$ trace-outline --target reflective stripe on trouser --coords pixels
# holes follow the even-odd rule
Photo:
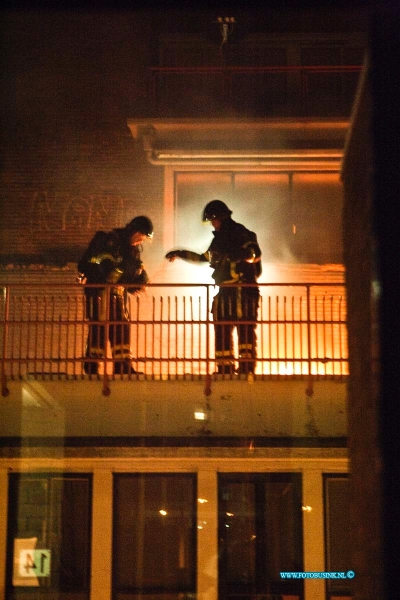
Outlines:
[[[253,343],[239,344],[238,348],[239,352],[239,356],[243,358],[253,358],[254,354],[254,341]]]
[[[254,330],[249,330],[253,338],[252,343],[239,344],[238,348],[239,352],[239,372],[245,373],[254,372],[255,364],[255,350],[256,352],[255,344],[256,343]]]
[[[119,323],[110,324],[108,328],[108,339],[110,343],[113,358],[120,360],[131,359],[130,346],[130,332],[129,315],[124,297],[112,293],[110,297],[109,316],[109,320],[114,321]],[[90,323],[86,351],[86,356],[93,358],[103,358],[105,353],[106,341],[106,326],[100,323]],[[105,321],[105,300],[104,293],[102,292],[97,295],[88,295],[86,298],[86,315],[90,321]]]
[[[112,354],[113,358],[114,358],[118,360],[124,360],[131,359],[130,344],[125,344],[127,345],[123,345],[111,346]]]
[[[219,367],[234,367],[234,356],[232,355],[230,350],[222,351],[215,350],[215,354],[216,364]]]

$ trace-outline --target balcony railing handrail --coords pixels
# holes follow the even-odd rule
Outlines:
[[[46,291],[50,288],[70,288],[83,290],[84,287],[93,288],[103,287],[106,288],[115,288],[116,284],[111,283],[83,284],[78,282],[74,282],[66,284],[61,282],[46,282],[45,289],[42,283],[26,281],[28,282],[17,282],[0,284],[0,290],[4,290],[16,288],[39,288]],[[345,288],[345,284],[341,282],[312,282],[308,281],[300,282],[288,282],[277,281],[273,282],[241,283],[240,287],[279,287],[283,288],[290,287],[311,287],[330,288],[332,287]],[[190,287],[194,288],[205,287],[213,288],[222,287],[231,287],[235,284],[218,284],[203,282],[198,283],[150,282],[144,287],[149,288],[169,287],[174,288],[183,288]],[[121,287],[129,287],[129,285],[121,284]]]
[[[257,284],[261,291],[257,327],[258,346],[256,377],[263,379],[279,376],[294,377],[342,377],[348,375],[345,286],[340,282],[268,282]],[[44,285],[33,282],[20,282],[2,285],[0,333],[2,353],[1,364],[4,394],[8,379],[20,378],[26,374],[83,377],[82,366],[85,355],[85,344],[89,323],[85,314],[84,287],[106,289],[109,303],[116,284],[94,284],[84,286],[80,283],[65,284],[54,282]],[[214,325],[211,314],[212,299],[218,291],[213,283],[162,283],[148,283],[144,294],[131,297],[131,314],[129,322],[132,333],[132,361],[144,365],[144,376],[159,379],[165,377],[190,376],[209,377],[215,360],[213,339]],[[91,321],[91,326],[108,328],[121,322],[110,319]],[[113,359],[106,355],[100,359],[106,381],[108,369],[112,368]],[[241,325],[252,324],[243,319]],[[237,321],[224,322],[235,326]],[[228,283],[225,287],[238,287]],[[242,284],[253,288],[255,284]],[[169,289],[173,295],[164,293]]]
[[[226,65],[214,65],[210,66],[166,66],[150,67],[151,74],[164,73],[180,73],[185,74],[191,72],[205,73],[210,72],[226,72],[230,73],[241,72],[304,72],[332,72],[336,73],[349,72],[361,72],[363,65],[293,65],[271,66],[248,66],[242,65],[238,66]]]

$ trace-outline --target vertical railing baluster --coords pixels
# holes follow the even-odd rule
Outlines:
[[[189,320],[190,324],[188,333],[186,335],[186,345],[187,345],[189,354],[192,360],[189,366],[189,373],[192,379],[193,379],[196,370],[199,371],[200,369],[200,363],[194,360],[196,355],[195,346],[195,341],[196,335],[198,338],[198,327],[195,323],[194,308],[193,301],[192,290],[190,290],[188,312],[189,310]],[[184,371],[186,374],[186,367]],[[195,364],[199,366],[195,367]]]
[[[272,318],[271,320],[272,314],[272,309],[271,302],[272,298],[270,293],[268,299],[268,328],[269,334],[268,332],[269,346],[269,362],[270,368],[269,366],[270,371],[269,375],[271,376],[273,374],[272,371],[272,364],[273,366],[272,359]]]
[[[150,356],[154,357],[151,363],[151,374],[154,378],[155,370],[155,364],[154,360],[155,356],[155,304],[155,297],[153,293],[152,300],[152,320],[151,327],[150,332],[151,330],[150,347]],[[145,327],[145,339],[146,357],[147,355],[147,327]]]
[[[159,340],[160,348],[160,357],[162,360],[163,356],[163,350],[162,352],[163,344],[163,325],[164,305],[164,299],[162,295],[160,305],[160,342]],[[163,362],[161,359],[160,364],[160,376],[162,376],[163,366]]]
[[[57,349],[57,357],[56,355],[58,365],[57,370],[59,375],[60,364],[61,362],[64,331],[65,330],[66,339],[65,342],[68,348],[68,323],[65,328],[64,323],[62,311],[62,303],[61,303],[58,322],[58,331],[57,342],[58,340]],[[54,306],[54,312],[57,308],[57,302],[56,297],[53,296],[52,299]]]
[[[73,354],[71,357],[72,360],[71,367],[73,377],[76,378],[77,373],[76,372],[76,364],[75,357],[77,352],[78,346],[78,299],[76,295],[73,296],[72,312],[71,317],[72,317],[73,335]],[[67,375],[69,368],[70,363],[68,359],[67,366]],[[67,357],[70,358],[70,356],[68,353]]]
[[[136,313],[134,321],[134,328],[135,334],[134,338],[136,342],[135,356],[137,360],[137,369],[139,372],[139,366],[140,346],[139,341],[140,335],[139,331],[140,325],[139,326],[140,318],[140,310],[141,294],[134,296],[133,300],[135,304],[136,309]],[[132,321],[129,326],[132,327]]]
[[[87,317],[86,314],[86,298],[83,292],[79,297],[79,304],[81,317],[82,321],[80,323],[80,356],[78,359],[85,356],[86,348],[87,327],[86,322]],[[81,376],[84,377],[84,372],[81,368]]]
[[[265,332],[264,301],[264,296],[260,293],[259,306],[259,312],[261,324],[259,330],[260,330],[261,354],[259,349],[258,351],[261,355],[261,375],[263,379],[265,372],[265,362],[266,358],[264,348]]]
[[[42,379],[45,379],[46,370],[46,366],[45,345],[44,336],[40,336],[40,331],[45,332],[45,318],[46,300],[46,296],[42,297],[37,297],[36,327],[36,348],[41,350],[41,367]],[[39,351],[37,349],[36,353]],[[43,315],[43,318],[40,317]]]
[[[210,303],[210,285],[207,285],[206,288],[206,347],[207,351],[206,356],[206,376],[209,377],[211,376],[210,367],[210,357],[211,353],[210,340],[210,326],[211,328],[210,311],[211,306]]]
[[[276,296],[276,311],[277,331],[277,355],[278,359],[277,368],[277,373],[279,376],[280,372],[280,363],[281,359],[280,348],[280,328],[279,309],[280,307],[279,296]]]
[[[29,371],[30,346],[31,342],[31,330],[29,321],[29,317],[30,295],[26,299],[26,303],[22,299],[22,324],[26,323],[26,368],[27,374]],[[26,304],[26,309],[25,307]],[[26,316],[26,321],[25,319]]]
[[[331,363],[332,375],[334,375],[336,370],[335,365],[335,346],[334,335],[335,331],[334,326],[334,297],[335,296],[331,295],[330,300],[330,323],[331,345],[331,351],[325,354],[326,357],[330,355],[332,359]],[[325,371],[325,376],[327,373],[327,362],[326,364]]]
[[[338,301],[338,333],[339,341],[338,339],[339,349],[339,361],[340,377],[344,376],[343,375],[343,365],[344,359],[342,345],[342,296],[339,296]]]
[[[326,305],[326,294],[324,294],[321,301],[322,307],[322,358],[323,362],[320,361],[320,353],[318,348],[317,357],[317,375],[321,374],[320,373],[320,365],[322,364],[323,368],[326,369],[325,357],[327,356],[327,350],[326,346],[327,342],[327,328]],[[316,326],[321,329],[320,323]]]
[[[48,343],[49,348],[48,348],[50,364],[52,364],[53,354],[54,332],[54,296],[50,296],[50,307],[47,306],[47,299],[46,297],[45,316],[44,318],[45,322],[45,330],[48,322],[49,329],[49,333]],[[48,312],[50,313],[48,316]]]
[[[184,294],[181,300],[183,301],[182,306],[180,304],[178,307],[178,299],[175,294],[174,301],[175,313],[174,334],[174,339],[175,349],[174,353],[175,357],[174,359],[175,367],[175,375],[179,374],[180,367],[182,364],[182,360],[179,355],[182,341],[180,333],[181,329],[181,326],[184,322],[184,318],[181,312],[183,309],[185,297]]]
[[[287,370],[288,366],[287,357],[287,315],[286,311],[287,305],[287,299],[286,295],[284,295],[283,300],[283,321],[284,343],[284,347],[285,367],[284,369],[285,373],[286,377],[287,375]]]
[[[61,371],[61,362],[65,355],[67,357],[67,353],[70,343],[70,331],[68,315],[68,306],[65,305],[65,302],[62,297],[56,295],[56,303],[59,302],[60,304],[59,311],[60,309],[60,325],[61,331],[59,349],[59,353],[57,363],[57,371],[58,377],[60,377]],[[66,298],[67,305],[69,304]],[[62,333],[65,331],[65,334]]]
[[[68,374],[68,361],[70,349],[74,347],[74,326],[71,322],[70,316],[71,306],[71,298],[68,293],[65,299],[65,316],[67,332],[68,332],[66,339],[67,341],[66,346],[63,350],[63,356],[64,372]],[[61,372],[61,361],[60,361],[58,370],[60,376]],[[64,302],[61,296],[60,299],[61,306],[64,306]]]
[[[7,397],[9,394],[9,390],[7,386],[6,367],[7,350],[8,336],[9,320],[10,298],[10,291],[8,287],[4,285],[4,316],[3,333],[2,356],[1,379],[2,377],[2,396]]]
[[[311,345],[311,313],[310,315],[311,307],[310,287],[308,284],[306,287],[306,291],[307,305],[306,303],[307,311],[307,342],[308,364],[308,373],[310,379],[312,374],[311,361],[311,354],[312,350]]]
[[[203,335],[202,330],[202,326],[200,321],[202,312],[201,313],[202,305],[202,295],[199,295],[198,300],[198,318],[199,322],[198,327],[198,341],[199,371],[199,376],[201,375],[202,363],[201,358],[202,360],[202,345],[201,343]]]
[[[36,339],[37,329],[36,325],[37,323],[37,319],[33,320],[32,317],[32,312],[34,309],[34,301],[37,299],[34,296],[34,300],[30,299],[28,311],[28,317],[29,325],[33,332],[33,369],[35,378],[37,378],[37,367],[36,369],[38,355],[37,354]]]
[[[296,373],[296,352],[295,343],[296,335],[295,302],[295,298],[293,294],[292,293],[291,302],[291,326],[292,346],[291,350],[292,358],[292,365],[293,375],[297,374]]]
[[[300,330],[300,375],[304,374],[303,368],[304,369],[304,335],[303,328],[304,330],[303,315],[303,296],[301,295],[299,299],[299,318],[300,326],[299,324]]]
[[[42,354],[42,376],[44,377],[49,371],[51,374],[51,369],[47,367],[47,353],[46,355],[47,347],[46,333],[47,311],[47,302],[48,298],[45,294],[44,296],[40,298],[40,308],[38,316],[37,314],[38,328],[38,335],[39,339],[38,343],[40,346]]]
[[[104,356],[102,360],[104,365],[103,370],[103,395],[109,395],[110,391],[108,380],[108,371],[107,346],[107,341],[109,340],[110,332],[110,322],[109,317],[111,314],[111,286],[107,286],[104,288],[105,302],[105,306],[104,337]],[[115,327],[113,327],[114,336],[115,334]],[[111,371],[114,372],[114,367]],[[112,362],[112,366],[115,364]]]
[[[9,342],[10,344],[9,349],[10,359],[15,359],[13,358],[21,359],[22,349],[22,340],[26,340],[22,333],[22,317],[18,315],[18,302],[21,302],[21,298],[13,296],[12,303],[12,313],[10,312],[11,304],[11,291],[4,287],[6,295],[8,295],[8,307],[9,315],[5,314],[4,333],[5,338],[8,338],[8,329],[12,323]],[[21,360],[18,360],[17,369],[18,376],[21,377],[22,369],[21,364]],[[14,363],[10,362],[10,378],[12,379],[14,375]],[[5,359],[8,346],[8,343],[3,351],[3,358]],[[15,356],[15,350],[18,348],[17,356]],[[9,318],[11,313],[13,316],[12,320]],[[16,338],[18,338],[18,342],[15,343]],[[17,329],[18,322],[19,320],[19,326]],[[21,313],[22,315],[22,308]]]

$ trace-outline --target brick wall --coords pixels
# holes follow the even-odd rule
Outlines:
[[[95,230],[122,226],[138,214],[147,214],[153,219],[156,230],[162,231],[162,171],[145,163],[140,153],[136,151],[135,144],[127,132],[105,131],[96,133],[86,140],[82,140],[73,133],[65,139],[40,138],[23,140],[8,151],[3,166],[3,182],[1,188],[0,263],[38,263],[62,265],[77,260]]]
[[[35,263],[64,265],[78,258],[95,230],[100,228],[109,229],[123,225],[138,214],[145,213],[153,219],[156,231],[162,231],[162,172],[145,162],[126,126],[127,118],[142,111],[146,104],[148,66],[155,60],[154,52],[149,52],[149,42],[152,38],[151,23],[132,12],[33,11],[4,12],[1,28],[3,42],[2,55],[5,76],[1,88],[0,111],[3,123],[0,144],[1,175],[0,188],[0,264],[26,264]]]
[[[129,117],[149,116],[149,68],[159,63],[163,37],[185,34],[207,40],[218,52],[220,31],[215,22],[214,11],[196,14],[196,19],[186,11],[180,14],[173,11],[124,12],[57,11],[43,12],[6,12],[2,21],[4,79],[1,89],[0,112],[4,122],[0,146],[2,177],[0,184],[0,264],[64,264],[76,260],[95,230],[120,226],[139,213],[147,213],[154,221],[156,233],[150,259],[158,261],[161,257],[162,216],[162,170],[150,166],[130,135],[126,123]],[[239,36],[234,43],[260,32],[266,33],[277,26],[275,11],[270,15],[252,15],[244,11],[237,15]],[[294,27],[293,14],[277,19],[283,31]],[[340,31],[344,25],[336,20],[335,25]],[[207,55],[198,59],[208,65]]]

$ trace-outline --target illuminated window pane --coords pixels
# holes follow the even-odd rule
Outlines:
[[[292,236],[292,249],[294,254],[300,262],[309,263],[342,263],[342,222],[341,218],[342,210],[342,192],[338,174],[307,174],[293,174],[293,195],[292,199],[293,213],[293,220],[296,226],[296,234]]]
[[[195,588],[196,524],[195,519],[196,497],[195,477],[191,474],[125,474],[115,476],[114,489],[114,543],[113,547],[114,567],[114,579],[113,586],[116,599],[132,600],[137,599],[144,593],[151,593],[152,599],[162,598],[177,599],[184,593],[193,593]]]
[[[219,564],[220,600],[229,600],[235,597],[244,600],[250,600],[254,594],[291,594],[296,598],[302,598],[303,588],[301,581],[281,581],[280,571],[301,571],[303,563],[302,547],[301,478],[296,474],[238,474],[220,474],[219,479]]]
[[[235,209],[234,218],[256,233],[263,253],[264,260],[268,262],[292,262],[290,246],[291,226],[289,183],[288,174],[254,173],[236,173],[235,178]]]
[[[40,475],[30,475],[12,474],[10,478],[9,493],[8,547],[6,600],[44,599],[75,600],[87,600],[89,596],[91,479],[89,475],[72,475],[65,476],[44,474]]]
[[[338,173],[280,173],[232,171],[228,172],[212,171],[206,172],[176,172],[176,228],[175,237],[177,245],[203,253],[208,247],[212,238],[212,228],[202,226],[201,215],[204,207],[211,199],[222,199],[233,212],[233,219],[242,223],[257,234],[265,262],[291,263],[296,262],[321,264],[342,263],[342,237],[341,226],[342,192]]]
[[[350,522],[350,513],[349,480],[346,475],[327,475],[324,480],[325,486],[325,527],[326,549],[326,571],[347,572],[353,568],[351,555]],[[334,597],[339,593],[347,597],[351,597],[351,586],[348,580],[328,580],[327,585],[328,593]]]

